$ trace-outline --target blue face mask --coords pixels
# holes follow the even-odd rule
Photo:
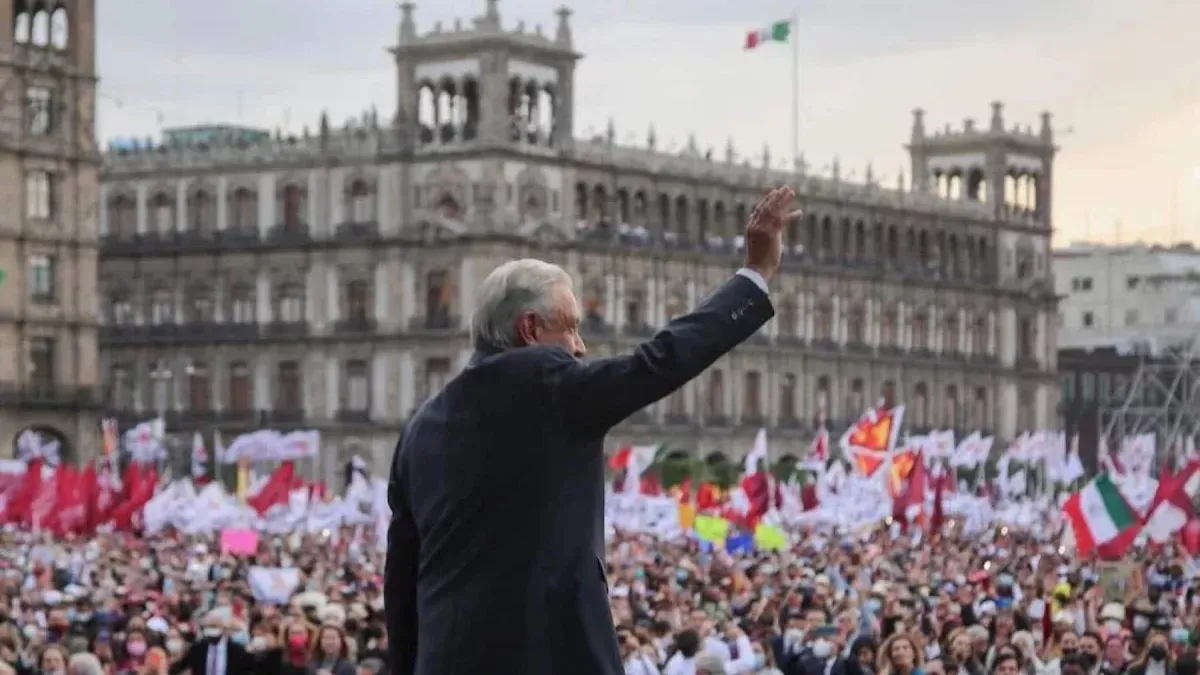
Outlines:
[[[1190,632],[1185,628],[1173,628],[1170,633],[1170,637],[1171,641],[1180,644],[1187,644],[1190,638]]]
[[[231,640],[235,643],[239,645],[246,645],[249,641],[249,635],[245,632],[239,632],[231,636]]]
[[[770,586],[764,586],[761,591],[761,595],[765,598],[771,598],[774,594],[774,589]]]
[[[865,607],[872,613],[877,613],[881,610],[882,604],[880,600],[876,598],[869,598],[865,603]]]
[[[687,580],[689,576],[687,570],[680,569],[676,571],[676,578],[679,582],[683,582]]]
[[[635,571],[635,578],[640,581],[645,579],[645,573],[644,569],[639,567]]]
[[[764,653],[755,653],[755,668],[759,670],[763,669],[766,665],[766,659]]]

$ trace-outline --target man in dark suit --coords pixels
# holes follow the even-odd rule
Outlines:
[[[496,268],[481,285],[471,331],[475,353],[469,365],[415,413],[398,445],[390,475],[389,502],[392,510],[385,577],[385,604],[393,672],[399,675],[474,675],[481,672],[532,675],[619,675],[623,670],[609,606],[604,560],[604,436],[629,415],[677,390],[754,333],[773,316],[766,284],[780,262],[783,230],[800,213],[789,211],[795,192],[783,186],[760,200],[747,223],[745,266],[690,314],[678,318],[630,355],[587,361],[579,334],[580,314],[569,276],[558,267],[535,260],[517,260]]]
[[[244,647],[230,640],[228,636],[229,620],[227,616],[214,610],[205,615],[201,622],[201,638],[193,644],[181,658],[170,666],[169,671],[172,675],[227,675],[250,674],[256,672],[252,656],[246,652]]]

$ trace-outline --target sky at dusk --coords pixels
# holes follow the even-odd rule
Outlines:
[[[741,154],[758,157],[767,143],[776,157],[791,154],[792,51],[787,46],[769,45],[750,53],[741,49],[746,31],[799,15],[801,117],[799,141],[809,165],[818,171],[838,158],[844,177],[862,178],[868,163],[883,183],[893,186],[899,169],[908,173],[905,149],[915,107],[927,110],[927,128],[961,127],[967,117],[986,127],[992,100],[1004,101],[1006,123],[1037,126],[1041,110],[1052,111],[1060,152],[1054,167],[1056,244],[1085,240],[1200,240],[1200,61],[1194,55],[1200,4],[1191,0],[1007,0],[926,0],[917,4],[880,0],[815,0],[797,3],[774,0],[574,1],[574,46],[583,53],[576,80],[576,132],[601,131],[613,119],[619,141],[642,144],[652,123],[662,144],[684,144],[693,133],[701,147],[722,151],[730,138]],[[395,76],[387,47],[395,43],[400,10],[388,0],[158,0],[105,0],[99,3],[100,138],[156,136],[162,127],[227,121],[299,133],[306,124],[313,129],[323,109],[336,124],[374,107],[387,119],[395,108]],[[415,9],[419,32],[482,14],[485,0],[426,0]],[[545,0],[501,0],[498,7],[507,28],[521,21],[553,34],[556,3]]]

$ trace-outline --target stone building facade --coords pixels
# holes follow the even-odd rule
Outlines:
[[[919,112],[912,133],[913,186],[887,187],[807,174],[803,167],[774,169],[768,152],[754,162],[700,152],[693,141],[682,153],[659,150],[652,131],[643,148],[619,145],[612,130],[598,138],[580,139],[573,132],[575,52],[568,10],[559,10],[554,35],[502,26],[495,1],[467,26],[418,33],[412,4],[402,4],[395,58],[399,94],[394,118],[382,122],[373,114],[334,129],[327,121],[297,137],[121,149],[107,155],[102,193],[103,362],[110,404],[129,421],[162,412],[171,431],[222,429],[223,436],[258,427],[320,427],[328,449],[318,469],[331,474],[349,454],[359,453],[384,469],[405,419],[469,360],[467,328],[478,284],[493,267],[514,257],[533,256],[560,263],[573,274],[585,317],[583,330],[592,355],[625,352],[694,304],[741,265],[741,228],[756,199],[771,185],[794,184],[806,216],[789,234],[785,265],[772,290],[778,319],[683,390],[635,416],[610,436],[611,444],[667,441],[675,449],[704,456],[742,457],[759,427],[768,427],[772,455],[803,455],[821,415],[836,431],[881,397],[908,404],[910,426],[993,430],[1002,437],[1052,422],[1056,403],[1054,299],[1049,266],[1051,163],[1055,150],[1047,116],[1039,133],[1005,127],[997,104],[990,128],[929,133]]]
[[[101,156],[95,140],[96,48],[93,0],[0,0],[0,39],[0,205],[0,355],[0,457],[11,456],[22,433],[31,431],[42,445],[57,441],[67,458],[87,457],[97,446],[99,413],[96,284],[98,261],[96,224]]]

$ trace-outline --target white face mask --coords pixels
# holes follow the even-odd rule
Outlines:
[[[820,659],[828,658],[832,652],[832,644],[824,639],[819,639],[813,643],[812,648],[813,655]]]
[[[1120,621],[1112,620],[1108,620],[1104,622],[1104,626],[1108,632],[1113,633],[1119,632],[1122,628],[1122,624]]]
[[[169,653],[174,654],[178,654],[182,652],[184,648],[184,641],[181,639],[174,638],[176,639],[170,639],[166,641],[166,647]]]
[[[203,635],[208,638],[213,639],[217,638],[221,636],[223,631],[219,628],[212,627],[208,627],[203,629]]]

